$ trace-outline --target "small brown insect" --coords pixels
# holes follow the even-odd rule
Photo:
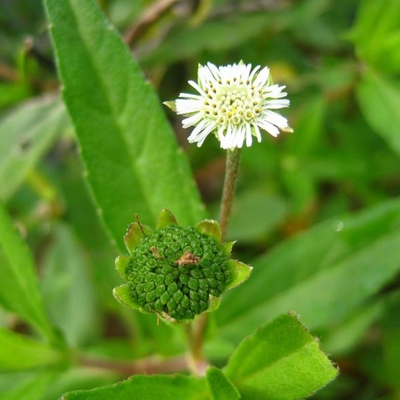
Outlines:
[[[154,246],[153,245],[150,249],[153,254],[157,259],[161,259],[162,257]]]
[[[186,251],[175,263],[179,265],[179,266],[184,265],[191,265],[199,263],[201,260],[201,258],[194,255],[189,251]]]

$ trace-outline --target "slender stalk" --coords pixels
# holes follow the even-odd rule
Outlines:
[[[226,240],[225,239],[226,233],[229,222],[234,197],[239,166],[240,157],[240,153],[241,149],[235,147],[235,149],[227,151],[226,166],[224,185],[223,190],[220,211],[219,218],[219,222],[221,227],[222,235],[222,241]]]

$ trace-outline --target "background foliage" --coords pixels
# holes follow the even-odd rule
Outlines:
[[[86,389],[119,381],[135,372],[125,362],[157,354],[168,360],[179,356],[185,348],[179,331],[155,323],[154,318],[122,309],[110,293],[120,282],[112,261],[121,250],[123,233],[137,212],[144,224],[153,225],[160,208],[170,207],[183,225],[193,224],[206,216],[216,218],[224,170],[224,154],[210,137],[200,149],[186,143],[187,132],[180,129],[180,120],[164,110],[176,130],[171,130],[157,99],[134,60],[129,71],[124,70],[117,31],[124,35],[135,57],[162,101],[176,98],[180,91],[190,91],[187,80],[195,77],[198,63],[226,64],[241,61],[270,66],[275,82],[287,85],[291,106],[285,114],[296,132],[275,139],[264,135],[263,142],[243,151],[238,189],[228,239],[237,240],[234,256],[255,267],[249,282],[224,296],[221,307],[213,315],[206,345],[207,355],[217,367],[223,367],[242,339],[284,311],[295,311],[340,368],[340,377],[311,397],[317,399],[398,399],[400,395],[400,306],[398,245],[400,241],[400,112],[400,4],[399,0],[177,1],[163,13],[154,12],[152,1],[104,0],[98,3],[113,25],[116,34],[101,36],[97,20],[78,1],[68,0],[69,12],[59,11],[54,0],[45,2],[52,15],[54,39],[67,38],[68,45],[57,45],[60,73],[64,83],[64,99],[73,118],[73,125],[62,102],[44,8],[39,0],[12,0],[0,4],[0,255],[0,399],[53,399],[70,390]],[[185,378],[167,378],[159,385],[182,387],[183,399],[208,387],[203,380],[193,385]],[[208,371],[207,382],[216,399],[221,385],[235,398],[235,388],[216,368]],[[234,356],[224,371],[229,379],[235,379]],[[152,381],[132,379],[124,387],[138,381],[145,389]],[[176,148],[174,134],[184,151]],[[154,107],[162,117],[153,118]]]

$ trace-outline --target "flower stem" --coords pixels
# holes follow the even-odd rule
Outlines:
[[[238,173],[241,149],[237,148],[232,149],[234,150],[227,150],[225,177],[223,190],[220,211],[219,218],[219,222],[221,227],[222,235],[222,241],[226,240],[225,239],[226,233],[230,217],[236,185]]]

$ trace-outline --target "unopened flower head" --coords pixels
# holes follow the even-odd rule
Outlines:
[[[250,65],[242,63],[218,67],[208,62],[206,66],[199,66],[198,75],[198,84],[192,81],[188,82],[199,94],[181,93],[175,104],[177,114],[187,116],[183,121],[183,128],[196,126],[187,140],[191,143],[196,143],[200,147],[208,135],[213,132],[219,140],[222,148],[226,149],[241,148],[245,142],[247,147],[252,145],[253,135],[260,143],[261,139],[260,129],[266,131],[273,136],[277,136],[282,131],[292,131],[286,119],[274,110],[289,106],[289,100],[284,98],[287,94],[283,90],[286,86],[273,85],[268,66],[262,69],[257,65],[253,70]]]

